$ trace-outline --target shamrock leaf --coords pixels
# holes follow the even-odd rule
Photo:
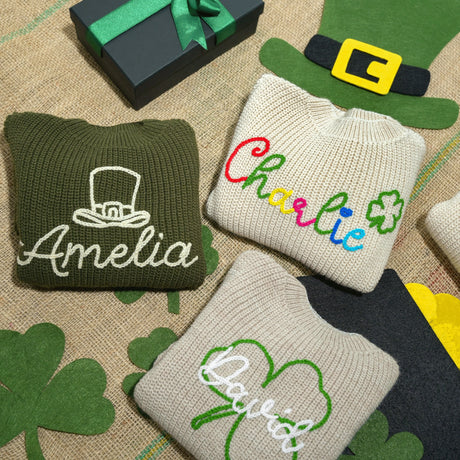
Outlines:
[[[213,237],[211,230],[206,225],[202,225],[202,240],[206,263],[206,274],[209,275],[213,273],[216,269],[218,265],[219,260],[219,256],[217,250],[212,247]]]
[[[168,312],[170,313],[179,314],[180,312],[180,296],[179,291],[171,291],[167,293],[168,305]]]
[[[392,232],[395,230],[398,220],[401,218],[404,205],[404,200],[400,198],[400,193],[396,190],[391,190],[393,191],[380,193],[378,199],[370,202],[367,209],[366,218],[370,223],[369,227],[371,228],[375,226],[380,234],[384,234]]]
[[[126,304],[130,304],[136,301],[142,297],[145,293],[147,291],[145,291],[121,290],[123,291],[115,291],[115,296],[122,302]]]
[[[0,448],[22,432],[26,432],[26,450],[29,459],[44,459],[39,443],[37,428],[41,427],[52,430],[80,434],[91,435],[105,432],[113,424],[115,413],[112,403],[103,396],[106,386],[106,378],[104,370],[96,361],[89,359],[79,359],[69,364],[62,369],[49,381],[55,372],[63,356],[65,345],[65,338],[61,329],[51,323],[43,323],[32,326],[23,336],[17,332],[6,330],[0,330],[0,382],[4,386],[0,386]]]
[[[376,459],[383,460],[418,460],[422,458],[424,449],[420,440],[414,434],[407,432],[397,433],[388,439],[389,431],[388,421],[385,415],[378,410],[373,413],[369,419],[358,432],[350,443],[349,448],[355,455],[341,455],[338,460],[345,460],[351,458],[358,460],[372,460]]]
[[[217,250],[212,247],[213,236],[211,230],[206,225],[202,225],[202,241],[206,264],[206,274],[209,275],[213,273],[218,266],[219,258]],[[129,304],[135,302],[143,296],[146,291],[139,291],[123,290],[121,291],[115,291],[115,295],[122,303]],[[168,310],[170,313],[179,314],[180,310],[180,299],[178,291],[171,291],[167,293],[168,303]]]
[[[296,460],[298,453],[303,444],[296,440],[296,436],[308,431],[314,431],[326,423],[332,411],[332,405],[330,397],[323,387],[323,377],[319,368],[312,362],[308,360],[301,360],[289,361],[276,370],[273,360],[264,346],[255,340],[246,339],[233,342],[229,347],[217,347],[208,352],[202,362],[199,371],[200,381],[205,384],[222,399],[225,403],[196,416],[191,422],[192,429],[197,430],[205,424],[221,418],[237,416],[226,439],[225,448],[225,459],[230,460],[231,445],[239,426],[245,418],[253,420],[258,417],[265,418],[264,423],[268,432],[272,434],[272,438],[278,440],[283,439],[282,448],[284,452],[292,452],[292,460]],[[303,391],[307,388],[302,389],[303,394],[307,394],[313,407],[311,411],[316,411],[316,422],[303,418],[297,422],[274,412],[275,400],[270,398],[265,399],[253,398],[252,392],[263,392],[267,387],[269,391],[273,390],[283,395],[291,375],[289,371],[295,366],[303,366],[302,370],[307,372],[302,382],[307,386],[307,381],[313,384],[317,391]],[[243,376],[251,364],[249,360],[244,354],[236,355],[236,349],[240,347],[247,351],[246,355],[255,356],[254,346],[258,348],[259,355],[266,358],[268,366],[268,371],[261,382],[255,382],[259,371],[259,366],[255,364],[256,372]],[[260,401],[261,407],[258,412],[254,410],[254,405]],[[241,400],[244,396],[250,401],[246,406]],[[283,412],[288,415],[292,413],[294,409],[289,408]],[[242,379],[250,382],[247,387],[242,383]],[[267,410],[272,410],[272,414],[267,415]],[[273,428],[273,419],[276,419],[276,424]],[[278,387],[276,383],[276,379],[280,379]],[[284,429],[286,434],[279,434]],[[286,446],[289,440],[291,447]],[[219,375],[222,370],[225,375]],[[285,375],[287,380],[282,380]]]
[[[156,358],[172,344],[177,340],[177,336],[170,328],[158,328],[153,330],[151,334],[146,338],[143,337],[134,339],[128,346],[128,354],[132,363],[144,370],[147,371],[151,368]],[[132,396],[135,386],[138,382],[145,374],[145,371],[128,375],[123,381],[122,388],[127,395]]]

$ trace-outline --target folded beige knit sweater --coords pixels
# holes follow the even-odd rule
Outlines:
[[[336,459],[394,384],[398,374],[398,366],[392,358],[360,335],[341,332],[321,319],[311,307],[302,284],[266,255],[255,251],[247,251],[238,258],[215,295],[182,338],[157,358],[153,367],[136,385],[134,395],[139,406],[199,460],[293,460],[329,460]]]
[[[372,291],[382,275],[395,239],[425,152],[425,145],[421,136],[387,116],[359,109],[352,109],[345,112],[334,107],[328,100],[317,98],[287,81],[272,75],[265,75],[257,82],[241,115],[226,159],[216,187],[210,194],[207,204],[207,212],[219,225],[235,233],[280,251],[300,261],[315,271],[340,284],[362,292]]]
[[[431,235],[439,246],[447,256],[457,271],[460,272],[460,239],[457,238],[457,233],[460,226],[460,192],[448,200],[437,204],[431,209],[426,218],[426,225]]]

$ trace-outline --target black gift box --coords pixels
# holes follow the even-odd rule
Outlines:
[[[104,45],[101,56],[91,47],[86,38],[87,29],[93,23],[129,0],[85,0],[70,8],[70,14],[76,28],[78,38],[131,103],[135,109],[141,108],[153,99],[220,55],[251,35],[256,31],[258,19],[263,10],[264,5],[262,0],[220,0],[235,19],[236,23],[236,33],[216,45],[215,33],[201,20],[206,39],[208,51],[201,47],[197,42],[193,41],[183,51],[180,44],[170,6],[166,7]]]

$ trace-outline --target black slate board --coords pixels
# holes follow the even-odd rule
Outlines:
[[[400,376],[396,384],[378,408],[388,419],[390,430],[390,436],[398,432],[407,431],[416,435],[424,445],[424,460],[460,460],[460,372],[433,331],[395,271],[386,269],[374,292],[361,294],[346,290],[318,277],[298,277],[306,289],[308,297],[313,307],[321,317],[335,327],[346,332],[355,332],[362,335],[395,358],[400,366]]]

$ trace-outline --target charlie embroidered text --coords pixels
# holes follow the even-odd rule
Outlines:
[[[229,173],[232,161],[246,144],[263,142],[264,148],[256,147],[251,150],[251,155],[255,157],[263,157],[270,149],[270,141],[263,137],[254,137],[241,142],[230,155],[225,166],[225,177],[229,182],[236,183],[243,182],[242,186],[243,190],[260,180],[256,193],[259,199],[268,199],[268,203],[272,206],[279,207],[280,212],[286,215],[296,213],[295,222],[297,226],[302,227],[312,226],[315,232],[321,235],[328,235],[331,242],[337,245],[342,245],[344,249],[350,252],[355,252],[363,248],[364,244],[352,244],[354,240],[358,241],[363,240],[366,234],[365,230],[361,228],[352,229],[342,237],[338,237],[339,228],[343,220],[353,216],[353,210],[345,206],[349,198],[346,192],[339,193],[331,197],[321,208],[315,218],[305,219],[304,213],[308,201],[302,197],[294,198],[291,208],[286,209],[286,202],[294,192],[280,187],[274,189],[269,193],[264,193],[264,188],[268,179],[267,173],[280,169],[286,161],[286,156],[279,154],[272,154],[265,158],[261,162],[248,176],[234,177]],[[380,234],[390,233],[394,231],[398,222],[402,215],[404,201],[397,190],[391,190],[380,194],[378,200],[373,200],[369,202],[366,218],[370,223],[369,228],[375,227]],[[339,211],[340,216],[336,221],[332,228],[323,229],[321,225],[321,216]]]

